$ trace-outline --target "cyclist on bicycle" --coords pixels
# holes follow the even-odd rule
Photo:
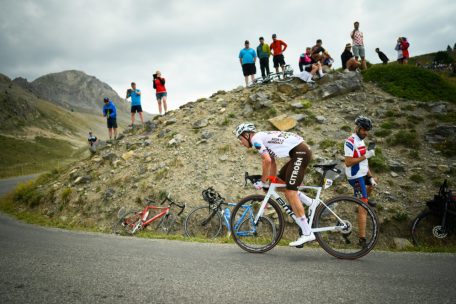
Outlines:
[[[362,196],[361,200],[365,203],[370,203],[368,198],[372,190],[377,184],[372,175],[368,165],[368,159],[375,156],[375,149],[368,150],[365,145],[364,140],[368,135],[368,133],[372,128],[372,123],[370,119],[363,116],[358,116],[355,121],[355,133],[345,140],[344,151],[346,169],[346,175],[351,186],[354,188],[355,194],[360,191]],[[360,244],[365,244],[366,240],[365,236],[366,216],[365,210],[359,209],[359,230]],[[376,206],[371,201],[370,205]]]
[[[298,186],[302,183],[304,176],[305,170],[311,159],[312,154],[310,149],[304,142],[303,138],[296,134],[288,132],[276,131],[271,131],[257,132],[255,126],[251,123],[242,123],[233,132],[240,141],[241,144],[247,148],[255,148],[260,154],[262,158],[262,179],[254,184],[256,189],[268,188],[267,179],[269,175],[275,176],[276,175],[286,182],[285,196],[290,203],[293,210],[297,218],[296,224],[301,228],[303,234],[295,241],[288,244],[291,246],[299,246],[307,242],[315,240],[315,236],[311,232],[311,228],[308,223],[298,190]],[[275,158],[283,158],[289,156],[290,160],[282,167],[277,175],[277,167]]]

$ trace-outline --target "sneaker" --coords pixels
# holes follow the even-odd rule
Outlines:
[[[303,235],[299,237],[296,241],[289,243],[289,246],[295,247],[303,244],[309,242],[314,241],[316,239],[314,233],[309,234],[311,235]]]
[[[375,200],[369,199],[368,201],[368,205],[374,208],[378,205],[377,204]]]

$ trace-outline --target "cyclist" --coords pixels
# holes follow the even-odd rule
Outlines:
[[[257,132],[255,126],[251,123],[242,123],[233,132],[240,141],[241,144],[247,148],[255,148],[260,154],[262,158],[262,179],[254,184],[256,189],[268,188],[267,181],[268,175],[277,175],[277,167],[275,158],[283,158],[289,156],[290,160],[280,169],[278,177],[286,182],[285,195],[297,217],[296,222],[301,229],[303,234],[295,241],[288,244],[291,246],[299,246],[307,242],[315,240],[315,236],[311,232],[311,228],[308,223],[302,203],[301,193],[296,190],[303,180],[306,168],[310,161],[312,153],[310,149],[304,142],[303,138],[296,134],[288,132],[276,131],[271,131]]]
[[[368,197],[373,189],[377,184],[372,175],[369,169],[368,163],[368,159],[375,156],[375,149],[369,150],[365,147],[364,139],[368,136],[368,132],[372,129],[372,123],[369,118],[362,116],[358,116],[355,121],[355,133],[345,140],[344,151],[346,169],[345,169],[349,184],[355,189],[355,195],[358,187],[360,189],[362,197],[361,200],[365,203],[369,203]],[[365,233],[366,227],[366,211],[359,207],[359,233],[360,243],[363,247],[366,243]],[[375,206],[374,202],[370,202],[370,205]]]

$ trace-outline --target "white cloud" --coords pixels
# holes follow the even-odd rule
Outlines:
[[[160,69],[167,80],[170,108],[176,108],[183,103],[205,96],[220,89],[229,89],[243,84],[243,78],[237,57],[245,39],[250,39],[252,46],[257,46],[258,36],[264,36],[267,42],[271,41],[271,34],[275,33],[290,46],[285,53],[285,60],[296,69],[299,55],[308,46],[312,46],[319,37],[335,59],[338,66],[345,43],[350,42],[349,33],[355,20],[360,21],[365,37],[367,59],[374,63],[379,61],[374,51],[375,47],[380,47],[391,59],[395,59],[394,44],[398,36],[407,36],[411,43],[410,51],[412,55],[445,49],[447,44],[452,45],[456,42],[454,16],[456,12],[456,2],[449,0],[427,2],[407,1],[322,1],[318,2],[298,0],[288,1],[243,1],[239,0],[223,1],[183,0],[179,1],[87,0],[64,1],[52,0],[28,1],[0,0],[0,54],[0,71],[12,77],[23,76],[31,80],[44,74],[69,69],[80,69],[108,83],[122,96],[132,80],[136,82],[143,92],[144,109],[157,113],[154,90],[151,83],[153,71]]]

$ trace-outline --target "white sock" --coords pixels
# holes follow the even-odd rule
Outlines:
[[[311,233],[311,229],[309,225],[305,216],[299,218],[297,218],[296,222],[301,229],[304,235],[310,235]]]
[[[298,192],[298,196],[301,202],[306,205],[310,207],[313,202],[313,200],[309,197],[303,193],[302,192]]]

